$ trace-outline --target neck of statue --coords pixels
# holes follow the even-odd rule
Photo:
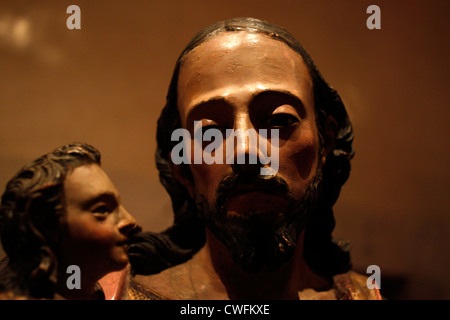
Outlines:
[[[99,277],[89,277],[89,275],[81,273],[79,285],[75,287],[69,284],[71,281],[69,278],[71,275],[64,272],[60,269],[56,290],[56,294],[64,299],[71,300],[96,300],[104,298],[100,285],[98,283]]]

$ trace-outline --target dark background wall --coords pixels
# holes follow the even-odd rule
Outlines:
[[[154,162],[155,138],[155,122],[163,105],[175,60],[194,33],[210,23],[236,16],[250,16],[271,21],[291,31],[310,53],[326,79],[339,91],[348,108],[355,130],[355,155],[351,175],[335,207],[336,226],[334,235],[351,241],[355,269],[364,273],[369,265],[375,264],[381,267],[382,291],[390,299],[450,299],[449,254],[449,112],[449,1],[259,1],[119,1],[115,0],[27,1],[0,1],[0,185],[2,189],[7,181],[22,165],[60,145],[75,141],[87,141],[102,150],[104,168],[120,190],[124,204],[146,230],[160,231],[172,223],[170,200],[159,183]],[[367,6],[375,4],[381,8],[381,30],[370,30],[366,28]],[[76,3],[81,9],[81,30],[68,30],[66,7]]]

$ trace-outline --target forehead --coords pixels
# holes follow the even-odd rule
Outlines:
[[[68,173],[64,181],[64,187],[66,202],[68,203],[87,200],[92,197],[94,197],[103,193],[112,193],[116,194],[118,193],[114,185],[110,179],[100,166],[96,164],[90,164],[74,168],[71,172]]]
[[[226,96],[238,91],[245,91],[251,93],[257,93],[256,91],[272,90],[289,91],[298,96],[308,100],[312,98],[312,79],[308,69],[301,56],[282,41],[273,39],[263,34],[243,31],[237,32],[224,32],[214,36],[195,48],[183,58],[178,79],[178,105],[181,116],[185,115],[190,106],[210,97],[215,96]]]

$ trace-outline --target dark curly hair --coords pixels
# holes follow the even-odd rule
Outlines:
[[[77,167],[89,164],[101,164],[101,153],[94,147],[84,143],[72,143],[58,148],[53,151],[38,158],[21,169],[7,184],[1,199],[0,214],[0,235],[3,248],[7,255],[8,266],[2,270],[0,282],[0,289],[12,291],[17,294],[37,298],[52,298],[57,280],[57,252],[58,248],[60,219],[65,214],[64,195],[64,179],[70,171]]]
[[[202,30],[190,41],[177,60],[169,88],[166,103],[158,120],[156,162],[161,182],[171,197],[175,224],[162,233],[143,232],[137,237],[135,245],[130,249],[130,259],[135,273],[149,274],[158,272],[166,268],[188,260],[204,244],[205,236],[204,226],[197,216],[197,210],[195,202],[184,187],[175,179],[171,170],[169,155],[175,143],[171,141],[171,135],[174,130],[181,127],[180,117],[177,105],[177,85],[180,68],[184,57],[193,49],[217,34],[224,32],[240,32],[261,33],[275,40],[282,41],[301,56],[306,64],[312,77],[315,102],[315,109],[320,141],[323,141],[323,132],[327,118],[331,116],[336,122],[336,145],[327,157],[323,172],[323,180],[317,213],[313,214],[306,228],[304,255],[307,262],[316,272],[326,277],[348,271],[350,267],[350,256],[345,247],[337,243],[330,237],[335,224],[332,208],[338,197],[341,187],[348,178],[350,170],[350,161],[354,154],[352,145],[353,137],[352,126],[344,105],[338,93],[327,84],[309,55],[298,41],[285,29],[268,22],[252,18],[233,18],[210,25]]]

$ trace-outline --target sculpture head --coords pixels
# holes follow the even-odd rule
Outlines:
[[[250,18],[237,18],[216,23],[200,31],[187,46],[177,61],[167,96],[167,102],[158,121],[156,159],[161,181],[171,196],[175,215],[175,224],[165,234],[182,248],[181,253],[188,255],[186,248],[198,248],[204,242],[203,224],[230,249],[235,261],[248,271],[257,271],[262,268],[275,269],[291,257],[300,234],[304,231],[304,256],[308,263],[317,273],[327,276],[346,271],[350,264],[348,254],[332,241],[331,233],[334,227],[332,208],[349,174],[353,140],[352,127],[344,106],[338,94],[326,83],[306,51],[286,30],[267,22]],[[255,169],[265,166],[261,163],[251,165],[203,164],[175,165],[171,162],[171,153],[176,143],[171,140],[171,133],[182,127],[193,133],[193,121],[200,121],[204,127],[223,129],[278,129],[280,142],[272,151],[279,152],[279,170],[272,176],[261,177]],[[244,148],[246,156],[259,152],[247,144]]]
[[[9,259],[9,268],[15,275],[13,281],[17,282],[20,290],[30,296],[38,298],[42,297],[51,298],[55,292],[58,280],[65,283],[66,270],[69,265],[77,265],[84,276],[99,279],[108,272],[122,269],[128,262],[126,242],[130,232],[136,230],[135,221],[121,205],[119,194],[109,178],[100,167],[100,154],[98,150],[87,144],[76,143],[63,146],[35,160],[21,169],[7,184],[6,189],[2,196],[0,212],[0,234],[3,247]]]

